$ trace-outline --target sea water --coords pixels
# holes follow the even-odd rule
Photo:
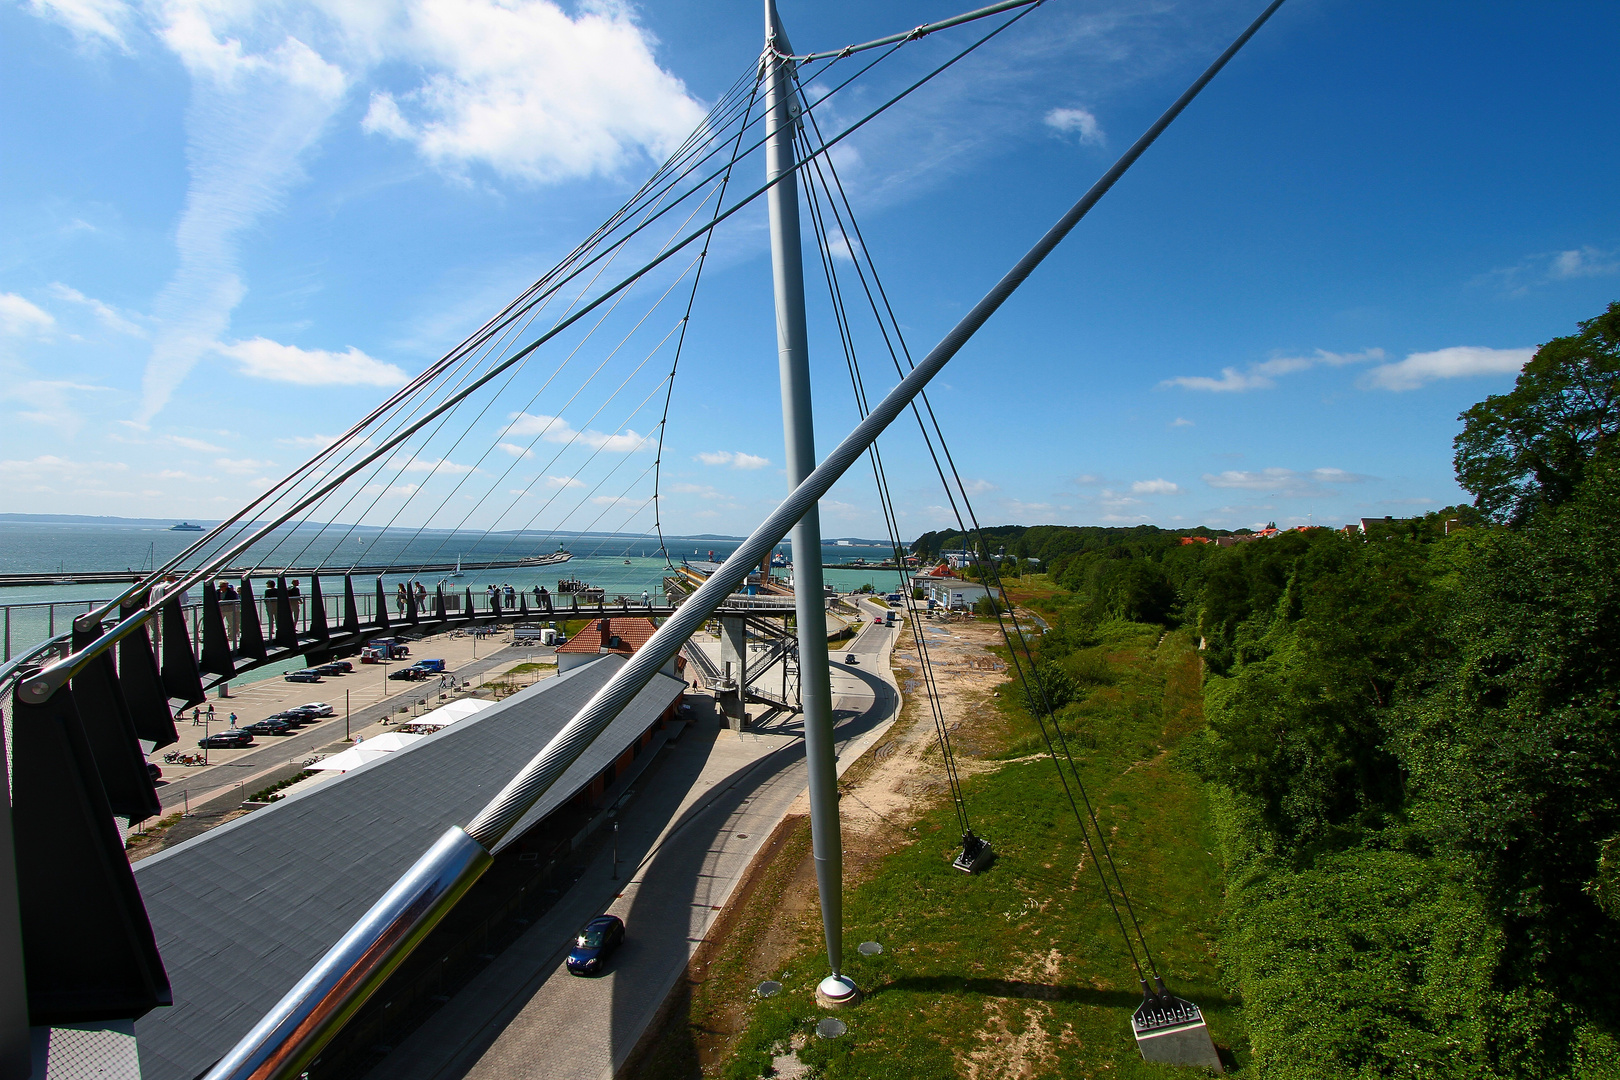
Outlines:
[[[264,567],[323,566],[322,587],[329,597],[341,592],[340,573],[352,566],[381,567],[509,560],[549,554],[562,545],[574,558],[559,564],[465,571],[459,578],[447,571],[418,575],[429,590],[442,582],[447,592],[470,588],[477,594],[493,583],[531,594],[537,585],[555,593],[560,579],[574,578],[605,591],[609,599],[622,595],[638,601],[643,591],[660,600],[669,563],[728,558],[741,541],[736,539],[668,537],[662,548],[656,535],[558,534],[548,535],[405,529],[368,529],[312,525],[277,531],[231,565]],[[137,571],[163,565],[200,539],[202,534],[170,531],[166,526],[109,522],[75,523],[0,521],[0,573],[40,573],[87,571]],[[0,603],[9,619],[8,657],[69,628],[72,615],[120,594],[123,586],[100,584],[0,587]],[[825,571],[825,581],[841,592],[868,586],[885,593],[899,587],[898,572],[873,568]],[[828,543],[822,550],[823,563],[877,562],[894,556],[890,546],[858,543],[852,546]],[[409,575],[384,573],[384,589],[389,596]],[[356,579],[356,590],[373,591],[374,583]]]

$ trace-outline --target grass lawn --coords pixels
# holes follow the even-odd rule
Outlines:
[[[778,997],[749,1001],[745,1028],[721,1073],[739,1079],[770,1075],[771,1057],[801,1046],[800,1059],[826,1078],[1187,1077],[1188,1070],[1142,1063],[1128,1021],[1140,998],[1133,969],[1051,759],[1032,750],[1040,738],[1009,683],[1000,694],[1002,746],[982,748],[999,760],[966,782],[968,811],[975,831],[993,841],[998,858],[988,870],[972,878],[949,868],[958,843],[950,806],[934,806],[912,823],[912,838],[882,860],[846,897],[846,970],[866,994],[861,1005],[840,1013],[850,1032],[831,1041],[806,1037],[824,1012],[814,1002],[813,986],[825,972],[819,934],[812,928],[774,976],[785,985]],[[1248,1053],[1240,1008],[1221,986],[1214,952],[1223,886],[1200,781],[1176,765],[1175,743],[1201,726],[1199,661],[1184,633],[1162,637],[1157,627],[1117,626],[1092,662],[1106,664],[1105,676],[1062,715],[1075,758],[1161,972],[1173,991],[1200,1004],[1229,1066],[1242,1066]],[[865,940],[882,943],[882,954],[866,958],[854,947]]]

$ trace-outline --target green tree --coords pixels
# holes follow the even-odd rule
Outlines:
[[[1492,396],[1460,415],[1465,426],[1454,442],[1454,463],[1459,483],[1474,495],[1477,508],[1492,519],[1521,525],[1539,506],[1560,504],[1570,499],[1593,458],[1613,453],[1616,432],[1620,429],[1620,302],[1614,302],[1601,316],[1579,323],[1579,334],[1556,338],[1542,346],[1520,374],[1511,393]]]
[[[1505,933],[1498,979],[1507,986],[1551,988],[1566,1006],[1611,1019],[1620,1015],[1620,994],[1611,975],[1620,963],[1620,926],[1611,910],[1620,806],[1620,676],[1611,639],[1620,620],[1620,461],[1594,462],[1574,498],[1539,515],[1523,530],[1479,530],[1467,534],[1456,573],[1449,574],[1446,637],[1458,643],[1458,652],[1399,747],[1421,804],[1426,833],[1462,856]]]

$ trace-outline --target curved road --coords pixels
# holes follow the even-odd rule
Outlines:
[[[374,1080],[443,1080],[545,1077],[549,1080],[611,1080],[652,1020],[761,846],[807,785],[798,718],[741,733],[723,730],[713,713],[694,722],[640,781],[620,817],[618,877],[605,849],[554,907],[371,1071]],[[857,664],[833,663],[832,678],[840,773],[885,732],[898,713],[899,693],[889,672],[889,658],[898,630],[868,625],[853,643],[834,653],[836,662],[854,651]],[[572,978],[561,965],[574,931],[602,910],[617,914],[627,922],[627,940],[602,977]]]

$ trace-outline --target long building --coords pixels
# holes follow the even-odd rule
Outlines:
[[[148,1013],[134,1024],[143,1080],[193,1080],[230,1049],[449,826],[465,824],[627,661],[611,651],[327,783],[248,815],[137,864],[136,876],[172,986],[174,1004]],[[593,821],[606,788],[654,746],[659,730],[676,717],[685,682],[660,673],[620,714],[529,813],[494,849],[495,864],[418,952],[422,959],[399,970],[321,1059],[329,1071],[347,1072],[394,1017],[421,1003],[436,985],[422,964],[444,965],[488,946],[491,922],[515,912]]]

